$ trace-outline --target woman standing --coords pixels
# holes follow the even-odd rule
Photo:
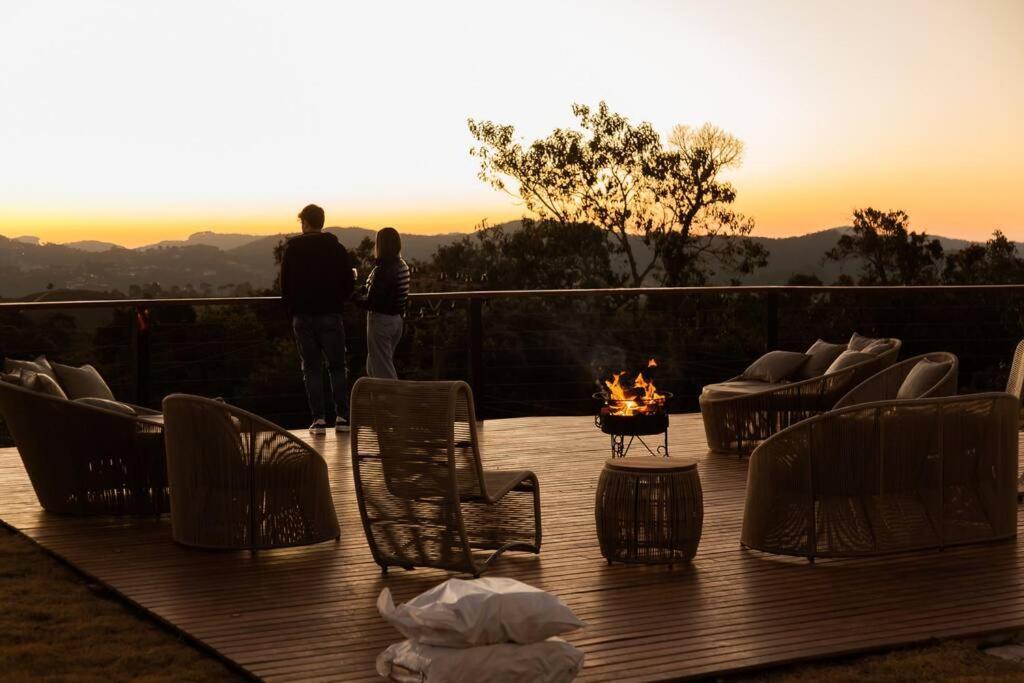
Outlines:
[[[367,310],[367,375],[371,377],[398,379],[394,363],[394,352],[403,334],[403,319],[408,297],[410,277],[409,267],[401,257],[401,237],[394,228],[386,227],[378,231],[374,248],[375,266],[371,272],[357,304]]]

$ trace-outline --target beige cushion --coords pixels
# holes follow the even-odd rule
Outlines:
[[[807,361],[807,357],[804,353],[785,351],[771,351],[762,356],[747,368],[741,375],[742,379],[763,381],[769,383],[779,383],[794,374]]]
[[[846,345],[829,343],[819,339],[806,351],[807,359],[799,374],[802,378],[807,379],[823,375],[836,358],[846,350]]]
[[[67,396],[58,383],[48,375],[27,370],[22,370],[21,374],[22,380],[22,385],[26,388],[43,394],[61,398],[66,400]]]
[[[4,371],[7,373],[13,373],[19,370],[23,370],[48,376],[59,384],[59,380],[51,365],[44,355],[38,356],[34,361],[19,360],[7,358],[4,359]]]
[[[952,366],[952,362],[938,362],[927,359],[921,359],[910,371],[897,391],[896,399],[912,399],[919,398],[929,391],[942,379]]]
[[[113,400],[114,396],[103,378],[93,366],[87,364],[78,368],[58,363],[51,363],[61,385],[70,399],[89,398],[98,398]]]
[[[829,374],[837,372],[866,361],[877,358],[872,354],[858,351],[848,350],[840,354],[826,370],[825,374]]]
[[[755,380],[738,379],[725,382],[708,385],[703,388],[701,398],[712,399],[725,398],[762,392],[786,386],[784,383],[772,384],[766,382]]]
[[[863,348],[862,351],[875,355],[880,355],[894,348],[896,344],[896,341],[892,339],[876,339]]]
[[[129,415],[135,416],[138,412],[130,405],[113,400],[95,397],[83,397],[74,399],[75,402]]]
[[[20,370],[15,372],[9,373],[6,372],[0,373],[0,381],[21,386],[22,382],[21,374]]]

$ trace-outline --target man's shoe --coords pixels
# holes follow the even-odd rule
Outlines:
[[[343,417],[336,417],[335,430],[337,432],[350,432],[350,424],[347,418]]]
[[[316,419],[309,428],[309,432],[313,435],[318,436],[326,434],[326,424],[325,420],[321,419]]]

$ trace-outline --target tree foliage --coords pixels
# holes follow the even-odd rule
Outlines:
[[[431,264],[433,269],[450,277],[465,275],[491,289],[560,289],[618,287],[624,282],[624,276],[616,273],[612,264],[604,233],[592,225],[541,220],[524,219],[520,227],[482,227],[475,232],[451,244],[438,247]]]
[[[840,237],[835,247],[826,253],[826,259],[842,262],[855,257],[861,261],[860,285],[912,285],[937,283],[939,276],[939,266],[943,258],[943,248],[938,239],[931,238],[924,232],[919,233],[909,230],[909,216],[902,210],[884,212],[870,208],[854,210],[852,232]]]
[[[602,230],[614,251],[626,257],[631,285],[640,287],[651,274],[666,284],[704,283],[716,266],[747,273],[765,263],[765,249],[747,239],[755,223],[732,208],[737,193],[731,184],[719,178],[721,171],[739,165],[743,144],[735,137],[709,124],[696,128],[677,126],[665,146],[650,123],[633,124],[601,102],[596,109],[577,104],[572,107],[579,129],[559,129],[525,146],[517,140],[514,126],[470,119],[469,131],[478,144],[470,152],[480,160],[480,179],[520,199],[527,210],[547,221],[563,224],[590,224]],[[633,239],[641,240],[650,256],[641,257]]]
[[[943,281],[950,284],[1014,284],[1024,282],[1024,258],[1019,257],[1016,244],[1007,239],[1001,231],[996,230],[991,239],[984,244],[972,244],[957,252],[949,254],[946,258],[943,273]]]

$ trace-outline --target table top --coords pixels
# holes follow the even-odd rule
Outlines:
[[[622,471],[639,472],[676,472],[696,469],[698,460],[689,458],[675,458],[646,455],[607,459],[605,468]]]

